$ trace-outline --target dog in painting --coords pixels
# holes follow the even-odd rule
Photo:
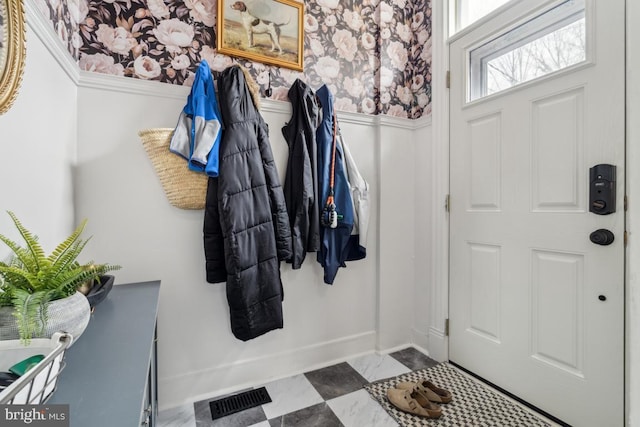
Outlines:
[[[281,55],[282,53],[282,49],[280,43],[281,26],[288,25],[289,21],[281,24],[277,24],[273,22],[256,17],[249,12],[245,3],[241,1],[235,1],[230,7],[236,11],[240,12],[243,26],[246,32],[248,40],[248,47],[254,47],[254,34],[268,34],[271,41],[271,52],[275,52],[276,47]]]

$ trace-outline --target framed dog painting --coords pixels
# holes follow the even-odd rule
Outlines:
[[[303,19],[304,7],[303,3],[291,0],[218,0],[217,29],[217,49],[219,53],[245,58],[255,61],[303,71]]]

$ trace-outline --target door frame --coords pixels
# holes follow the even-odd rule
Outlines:
[[[432,173],[432,220],[431,229],[433,240],[431,247],[431,257],[430,324],[428,334],[428,349],[430,356],[439,361],[447,361],[449,356],[446,330],[449,302],[449,216],[445,207],[449,190],[449,170],[450,166],[449,149],[449,92],[446,88],[449,65],[449,44],[490,17],[493,13],[450,38],[448,33],[452,20],[448,12],[448,0],[432,0],[432,139],[433,143],[431,163]],[[626,102],[626,141],[631,143],[626,143],[626,188],[628,200],[625,222],[628,235],[628,241],[625,250],[625,296],[624,369],[625,425],[640,425],[640,303],[633,307],[631,301],[640,301],[640,244],[640,231],[634,236],[635,229],[640,230],[640,167],[631,167],[640,163],[640,82],[640,50],[632,48],[632,40],[640,40],[640,27],[631,25],[632,22],[640,22],[640,4],[634,0],[626,0],[625,38],[626,50],[625,92]],[[498,8],[497,12],[504,8],[511,7],[512,3]]]

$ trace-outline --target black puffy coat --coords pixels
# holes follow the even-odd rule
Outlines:
[[[225,281],[232,331],[237,338],[246,341],[283,326],[282,306],[283,292],[280,274],[280,261],[291,257],[291,233],[283,193],[269,142],[267,126],[253,102],[242,69],[236,65],[222,72],[218,79],[218,94],[224,129],[219,151],[219,178],[209,178],[206,202],[204,224],[204,241],[207,281],[213,283]]]
[[[320,249],[318,186],[316,130],[319,123],[320,109],[313,91],[298,78],[289,90],[288,95],[292,105],[292,118],[282,129],[283,135],[289,146],[288,161],[284,185],[284,192],[292,235],[292,248],[293,254],[290,261],[293,269],[300,269],[307,252],[314,252]]]

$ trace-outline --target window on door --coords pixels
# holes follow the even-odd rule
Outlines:
[[[468,93],[467,100],[471,101],[503,91],[510,88],[586,61],[587,57],[585,11],[584,0],[568,0],[497,36],[492,37],[469,49],[468,53],[469,67]]]
[[[509,1],[510,0],[450,0],[449,6],[450,8],[450,16],[453,18],[450,26],[450,30],[451,35],[470,25],[491,12]]]

